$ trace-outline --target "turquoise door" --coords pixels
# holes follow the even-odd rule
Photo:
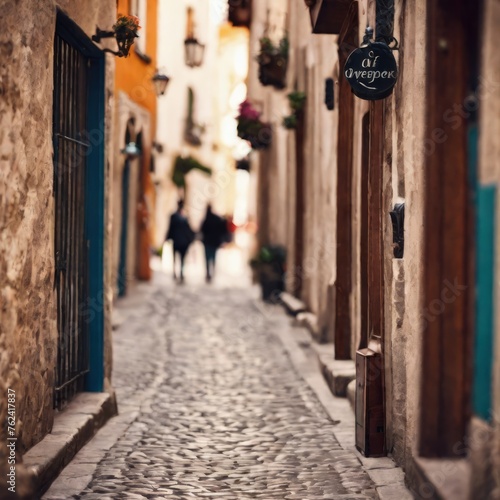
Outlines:
[[[118,292],[120,297],[125,296],[127,291],[127,243],[128,237],[129,195],[130,173],[130,162],[127,158],[125,162],[122,179],[122,217],[121,224],[120,247],[120,253],[118,275]]]

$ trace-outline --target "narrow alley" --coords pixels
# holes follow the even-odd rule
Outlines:
[[[118,305],[121,323],[114,335],[114,383],[121,415],[112,419],[76,457],[43,498],[53,500],[67,498],[83,499],[123,498],[188,499],[192,498],[235,499],[347,499],[376,497],[374,486],[352,451],[344,451],[333,434],[335,424],[325,411],[312,390],[296,371],[276,334],[277,329],[287,328],[289,320],[278,306],[269,306],[264,311],[258,303],[257,294],[242,275],[238,280],[222,275],[212,288],[190,273],[191,283],[176,287],[166,274],[157,272],[152,284],[142,284]],[[135,399],[140,408],[126,425],[122,423]],[[105,452],[101,445],[111,442],[113,433],[117,439]],[[105,453],[97,464],[96,448]]]
[[[0,211],[0,500],[182,499],[273,500],[500,500],[500,103],[499,0],[0,0],[4,28],[0,35]]]

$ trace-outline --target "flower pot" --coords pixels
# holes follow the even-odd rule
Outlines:
[[[270,124],[265,124],[261,122],[256,122],[250,125],[244,124],[238,127],[238,134],[240,138],[248,141],[253,149],[258,150],[266,149],[272,144],[272,128]]]
[[[278,303],[280,294],[285,290],[284,272],[282,266],[277,263],[259,264],[259,279],[262,295],[262,300],[267,302]]]
[[[130,29],[130,28],[123,26],[116,28],[115,33],[115,37],[120,51],[124,56],[128,55],[131,47],[138,36],[136,31]]]
[[[236,27],[246,27],[250,28],[252,13],[251,0],[229,0],[229,6],[228,19],[231,24]]]
[[[286,87],[286,77],[288,64],[287,59],[280,55],[268,55],[261,58],[259,66],[259,80],[263,86],[272,86],[278,89],[282,89]]]

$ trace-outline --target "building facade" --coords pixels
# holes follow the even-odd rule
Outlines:
[[[272,147],[252,154],[259,174],[259,243],[283,244],[288,250],[287,290],[302,299],[317,318],[317,338],[333,342],[335,360],[357,363],[356,420],[359,433],[356,445],[369,456],[390,454],[407,473],[407,484],[421,498],[455,497],[446,488],[455,483],[472,498],[499,498],[499,427],[498,418],[500,324],[495,311],[499,295],[498,210],[496,188],[499,179],[495,135],[499,97],[493,34],[499,22],[496,2],[426,2],[374,1],[304,2],[300,0],[267,1],[253,1],[250,55],[249,97],[273,128]],[[398,66],[398,80],[391,95],[381,100],[363,100],[354,95],[345,72],[348,56],[364,42],[366,26],[373,27],[376,41],[390,44]],[[276,44],[288,32],[290,47],[285,89],[260,85],[257,56],[260,37],[269,36]],[[287,131],[280,124],[290,112],[286,95],[294,90],[306,93],[306,103],[295,130]],[[368,391],[373,395],[371,408],[366,404]]]
[[[246,213],[247,207],[244,201],[249,199],[247,178],[242,179],[235,169],[235,160],[240,153],[234,123],[235,106],[231,107],[231,96],[235,91],[245,96],[245,81],[248,70],[248,30],[243,27],[233,27],[225,22],[226,4],[222,1],[185,1],[173,3],[164,2],[160,9],[160,23],[163,28],[159,34],[158,66],[172,78],[165,96],[158,103],[158,140],[163,146],[163,152],[156,157],[154,180],[157,194],[155,247],[160,248],[164,243],[170,214],[175,210],[178,199],[185,198],[187,212],[193,229],[198,230],[205,216],[207,204],[211,203],[216,213],[232,217],[235,209]],[[179,189],[172,181],[174,163],[178,157],[191,157],[212,170],[210,175],[193,169],[186,177],[186,187]],[[185,40],[194,39],[204,46],[200,64],[190,66],[190,62],[187,58]],[[235,193],[242,191],[241,202],[239,206]],[[245,152],[249,149],[243,144]]]
[[[0,367],[1,400],[0,418],[7,423],[7,393],[15,394],[15,423],[18,494],[22,497],[22,455],[51,431],[55,416],[81,391],[113,392],[111,384],[110,321],[111,288],[107,270],[111,262],[109,188],[113,163],[111,151],[114,60],[90,40],[97,27],[111,27],[117,19],[115,1],[90,1],[83,10],[76,2],[44,0],[39,2],[2,2],[3,19],[12,29],[2,31],[0,42],[3,58],[10,62],[0,70],[1,167],[0,172],[0,349],[2,353]],[[7,449],[4,445],[0,451],[1,489],[6,492]],[[13,430],[2,424],[0,431],[2,441],[7,443],[7,433]]]
[[[158,2],[154,0],[119,0],[117,7],[118,14],[138,16],[141,27],[136,40],[127,58],[118,58],[116,62],[115,94],[115,121],[113,154],[115,165],[112,184],[113,250],[112,280],[115,285],[115,296],[122,296],[126,294],[128,285],[136,279],[148,280],[152,277],[149,262],[154,227],[155,193],[151,178],[155,152],[157,95],[153,81],[157,68],[157,48]],[[132,146],[131,155],[126,148],[132,143],[136,146],[137,152]]]

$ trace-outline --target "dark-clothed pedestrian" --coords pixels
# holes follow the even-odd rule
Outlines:
[[[210,282],[214,274],[215,268],[216,254],[218,249],[227,239],[227,235],[228,233],[226,220],[213,212],[210,203],[207,207],[206,215],[201,227],[202,239],[205,248],[206,266],[206,281]]]
[[[173,240],[173,261],[174,269],[173,273],[174,279],[177,279],[176,272],[176,257],[178,253],[180,257],[180,281],[184,282],[184,269],[185,257],[189,247],[194,240],[195,234],[190,225],[184,210],[184,201],[179,199],[177,211],[172,214],[170,218],[170,222],[168,232],[166,236],[166,240]]]

